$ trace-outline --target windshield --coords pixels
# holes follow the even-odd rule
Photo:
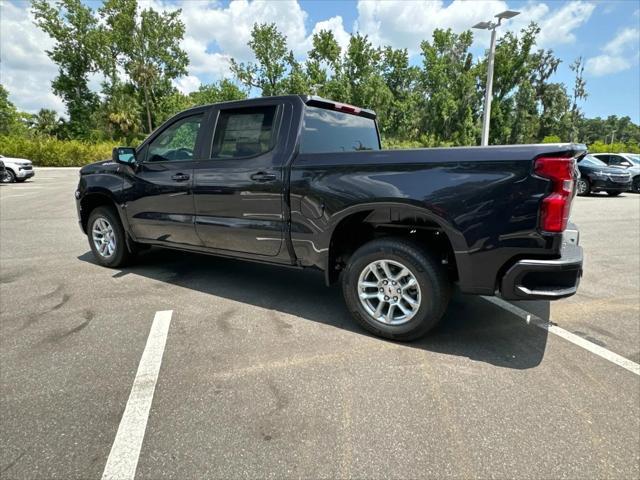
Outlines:
[[[591,155],[586,155],[579,163],[582,165],[588,165],[600,167],[607,167],[607,165],[602,161]]]

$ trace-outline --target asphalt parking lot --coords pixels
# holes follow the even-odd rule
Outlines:
[[[483,298],[456,295],[442,323],[430,337],[411,344],[392,343],[369,336],[352,323],[344,307],[339,288],[325,288],[320,274],[157,249],[143,253],[136,264],[123,270],[109,270],[94,264],[86,239],[78,228],[73,197],[78,174],[75,169],[39,169],[33,182],[0,186],[0,478],[101,478],[113,446],[156,312],[173,311],[136,472],[136,479],[237,478],[640,478],[640,376]],[[616,198],[600,195],[575,199],[572,218],[580,227],[587,269],[578,295],[558,303],[533,302],[517,306],[636,364],[640,361],[640,195],[626,194]]]

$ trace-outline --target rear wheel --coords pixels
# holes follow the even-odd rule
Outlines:
[[[112,208],[103,206],[95,209],[90,214],[87,227],[87,231],[90,247],[96,259],[101,265],[112,268],[123,266],[127,264],[133,256],[126,246],[125,233],[117,214]]]
[[[590,194],[591,188],[590,184],[588,179],[584,178],[580,178],[578,181],[577,186],[577,191],[578,195],[582,196],[586,196]]]
[[[623,192],[617,191],[606,191],[606,193],[610,196],[618,196]]]
[[[387,238],[371,241],[360,248],[353,254],[342,276],[343,293],[347,306],[355,320],[368,331],[385,338],[400,340],[413,340],[424,335],[435,326],[444,313],[449,301],[451,289],[450,282],[442,265],[418,244],[402,238]]]

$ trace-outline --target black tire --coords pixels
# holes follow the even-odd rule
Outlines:
[[[15,182],[18,183],[22,183],[26,181],[28,179],[26,178],[15,178]]]
[[[14,183],[16,178],[14,173],[12,170],[8,169],[7,169],[5,173],[4,179],[3,177],[2,179],[2,183]]]
[[[87,234],[90,247],[97,262],[105,267],[114,268],[125,266],[134,256],[127,247],[125,233],[117,213],[112,207],[103,206],[95,208],[90,214],[87,225]],[[111,227],[115,240],[115,248],[112,254],[107,256],[99,252],[97,247],[93,239],[93,234],[94,224],[100,219],[106,220]]]
[[[378,336],[390,339],[405,341],[414,340],[427,334],[440,320],[447,308],[451,294],[451,284],[444,267],[420,245],[410,240],[402,238],[384,238],[367,242],[353,254],[342,274],[342,287],[346,304],[353,317],[362,327]],[[373,262],[379,260],[389,260],[400,263],[409,269],[420,287],[420,304],[414,316],[404,323],[397,325],[384,324],[369,313],[360,301],[358,281],[361,273]]]
[[[579,196],[586,196],[590,195],[591,191],[591,186],[589,180],[586,178],[580,178],[578,181],[577,191]]]
[[[618,196],[623,192],[619,191],[606,191],[606,193],[610,196],[614,196],[612,197]]]
[[[640,193],[640,178],[636,178],[633,182],[632,191],[636,193]]]

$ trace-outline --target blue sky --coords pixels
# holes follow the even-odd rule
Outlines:
[[[429,38],[434,28],[450,28],[458,32],[505,9],[520,10],[523,14],[506,23],[500,30],[518,30],[533,19],[542,26],[538,47],[551,48],[563,62],[553,80],[572,84],[573,76],[568,67],[575,58],[582,56],[588,62],[585,74],[589,97],[582,107],[587,116],[629,115],[635,123],[640,123],[640,69],[639,65],[640,31],[640,0],[602,1],[595,0],[541,1],[472,0],[468,1],[422,0],[343,1],[331,0],[224,1],[210,0],[179,2],[172,0],[141,0],[141,4],[160,9],[182,8],[187,31],[182,45],[189,55],[191,63],[188,75],[175,83],[184,92],[195,90],[201,82],[208,82],[229,76],[229,58],[233,57],[244,61],[251,60],[251,53],[246,45],[253,22],[275,22],[288,37],[290,47],[301,60],[309,47],[312,33],[324,28],[332,30],[342,45],[346,45],[350,34],[357,30],[368,35],[374,43],[409,49],[414,63],[420,63],[418,48],[421,39]],[[50,91],[50,82],[57,70],[44,53],[52,42],[31,23],[28,2],[0,0],[1,82],[9,89],[11,100],[24,110],[35,111],[42,106],[64,111],[63,103]],[[488,45],[489,32],[477,31],[473,49],[474,55],[480,55]],[[101,78],[95,77],[91,81],[97,88]],[[98,7],[100,2],[90,1],[91,6]]]

